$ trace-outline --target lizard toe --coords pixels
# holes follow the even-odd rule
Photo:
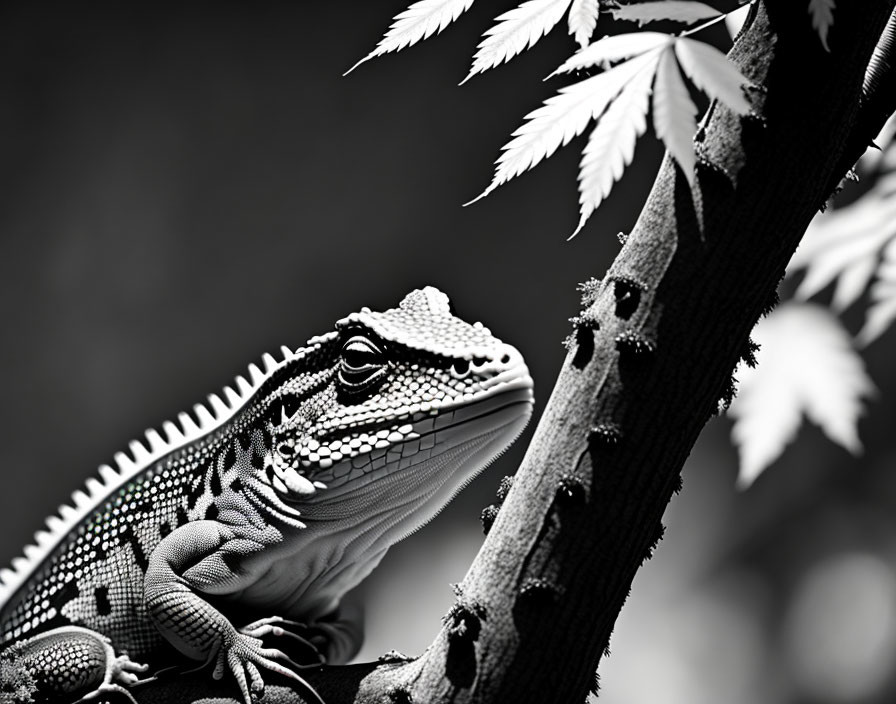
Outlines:
[[[227,663],[230,671],[236,680],[242,695],[243,700],[245,704],[252,704],[252,697],[249,689],[243,661],[237,653],[230,651],[227,656]]]
[[[284,626],[298,630],[303,630],[307,628],[306,624],[278,616],[272,616],[259,619],[250,623],[239,629],[242,634],[253,635],[254,631],[261,629],[262,633],[266,627],[277,626]]]
[[[149,665],[133,661],[125,655],[121,655],[116,658],[110,666],[110,680],[128,686],[133,686],[143,681],[139,676],[148,671]]]
[[[310,697],[309,701],[324,703],[312,686],[295,671],[302,667],[296,663],[284,652],[275,648],[266,648],[258,638],[237,633],[232,642],[219,653],[215,671],[222,670],[224,662],[236,680],[246,704],[252,704],[253,698],[260,698],[264,691],[264,681],[261,671],[265,670],[276,673],[297,683]]]

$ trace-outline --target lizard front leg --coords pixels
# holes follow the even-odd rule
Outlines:
[[[237,528],[210,520],[200,520],[182,526],[164,538],[150,555],[144,582],[144,596],[147,609],[156,627],[172,645],[189,658],[215,664],[213,675],[217,680],[228,669],[236,679],[246,703],[251,704],[253,692],[260,695],[265,685],[258,668],[267,669],[299,682],[313,692],[312,687],[294,671],[299,667],[278,649],[264,647],[260,639],[240,631],[200,594],[226,594],[241,590],[247,576],[235,573],[231,566],[240,560],[228,561],[228,557],[240,558],[261,550],[267,545],[277,540],[277,536],[258,531],[250,537],[239,532]]]

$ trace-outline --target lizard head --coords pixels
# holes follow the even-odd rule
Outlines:
[[[378,313],[365,308],[337,322],[335,331],[311,340],[274,377],[253,413],[270,439],[268,456],[254,478],[286,505],[301,506],[302,522],[342,519],[351,511],[363,514],[362,505],[414,506],[414,525],[408,526],[405,534],[421,526],[519,434],[532,412],[532,381],[519,351],[497,339],[481,323],[468,323],[453,315],[447,295],[429,286],[406,295],[397,308]]]

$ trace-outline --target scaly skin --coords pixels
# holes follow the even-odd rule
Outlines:
[[[198,423],[181,413],[181,423],[162,426],[168,439],[148,431],[149,449],[132,442],[132,457],[117,455],[118,470],[108,467],[52,519],[12,569],[0,572],[0,643],[13,644],[0,653],[0,701],[27,701],[27,696],[69,698],[134,683],[146,662],[152,669],[187,660],[210,664],[215,678],[231,673],[247,702],[264,687],[261,672],[268,669],[300,681],[297,664],[261,639],[272,635],[286,642],[310,642],[327,662],[344,662],[360,648],[361,627],[339,613],[340,599],[377,565],[389,547],[427,522],[520,432],[532,410],[531,380],[519,352],[496,339],[481,324],[467,324],[451,314],[446,295],[427,287],[409,294],[396,309],[376,313],[365,309],[339,321],[335,330],[276,360],[265,357],[266,372],[250,366],[253,384],[238,378],[239,393],[226,389],[229,404],[210,396],[213,413],[197,405]],[[59,662],[70,662],[73,675],[59,674]]]

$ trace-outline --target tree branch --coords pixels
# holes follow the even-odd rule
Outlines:
[[[680,471],[701,429],[729,390],[732,372],[761,313],[773,305],[777,283],[810,220],[853,159],[849,149],[877,134],[871,120],[858,121],[858,105],[866,67],[895,0],[872,0],[859,4],[838,3],[828,54],[818,42],[802,4],[771,0],[758,7],[753,23],[739,38],[730,56],[759,88],[752,93],[756,117],[741,119],[717,105],[699,132],[698,217],[686,179],[668,155],[635,227],[605,279],[588,288],[586,305],[576,323],[572,347],[515,481],[480,552],[463,581],[456,604],[429,650],[412,663],[328,668],[306,673],[328,704],[344,702],[493,702],[580,701],[594,685],[594,673],[636,572],[662,534],[661,516],[680,481]],[[168,684],[158,682],[134,693],[142,703],[211,695],[206,672]],[[297,703],[300,695],[273,686],[264,701]]]

